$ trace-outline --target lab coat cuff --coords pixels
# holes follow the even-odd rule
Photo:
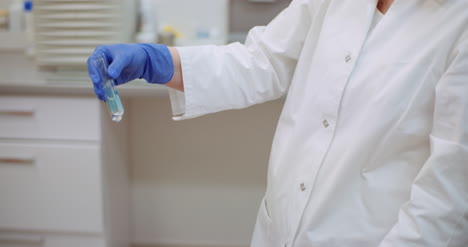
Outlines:
[[[180,117],[184,115],[185,113],[185,96],[183,92],[173,89],[169,88],[168,90],[170,98],[172,111],[174,120],[180,120]]]
[[[171,99],[171,103],[173,111],[173,119],[177,121],[177,120],[181,120],[193,118],[206,114],[199,109],[200,102],[196,102],[194,95],[196,91],[196,81],[197,75],[191,60],[195,53],[199,52],[199,47],[177,47],[178,52],[180,56],[181,62],[182,71],[184,83],[184,93],[176,91],[172,89],[169,91]]]

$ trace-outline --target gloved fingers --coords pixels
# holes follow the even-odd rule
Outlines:
[[[106,100],[104,96],[104,92],[102,88],[99,88],[95,86],[94,89],[94,91],[99,100],[106,102]]]
[[[120,76],[119,78],[118,76],[118,78],[114,80],[114,82],[116,86],[124,84],[132,80],[133,79],[129,79],[125,77]]]
[[[105,57],[108,64],[111,60],[112,62],[112,54],[110,50],[107,48],[109,48],[113,45],[100,45],[96,47],[93,53],[93,55],[98,54],[103,54]]]
[[[101,73],[96,65],[95,60],[97,58],[98,54],[94,53],[88,58],[87,62],[88,70],[88,74],[93,83],[94,89],[94,90],[96,94],[100,100],[104,100],[102,85],[103,79]]]
[[[112,61],[109,66],[108,69],[108,75],[112,78],[114,79],[118,79],[121,75],[122,71],[132,62],[132,58],[127,55],[125,55],[121,54],[123,55],[113,57]]]

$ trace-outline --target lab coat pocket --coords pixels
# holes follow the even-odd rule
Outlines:
[[[271,224],[271,218],[268,207],[267,202],[265,197],[262,201],[262,205],[265,217],[265,220],[269,223],[267,224]]]
[[[268,234],[270,231],[271,219],[266,198],[264,198],[261,203],[261,204],[257,219],[258,222],[257,223],[261,225],[264,230],[267,230]]]
[[[270,229],[271,227],[271,220],[268,208],[266,198],[262,199],[260,207],[258,212],[257,219],[254,232],[251,246],[264,246],[266,242],[267,243],[271,241]]]

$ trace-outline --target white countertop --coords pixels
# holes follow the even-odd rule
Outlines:
[[[90,81],[63,83],[58,84],[56,83],[51,84],[47,83],[35,83],[21,82],[9,83],[0,81],[0,94],[56,94],[79,95],[95,95]],[[125,97],[154,96],[164,96],[168,95],[166,87],[161,85],[151,84],[139,81],[135,81],[118,87],[119,94]]]

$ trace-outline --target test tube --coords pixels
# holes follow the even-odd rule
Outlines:
[[[101,54],[94,59],[94,63],[100,74],[102,79],[102,88],[104,92],[104,96],[113,121],[118,123],[123,118],[124,110],[120,97],[116,88],[114,80],[108,76],[107,72],[108,64],[107,60],[103,54]]]

